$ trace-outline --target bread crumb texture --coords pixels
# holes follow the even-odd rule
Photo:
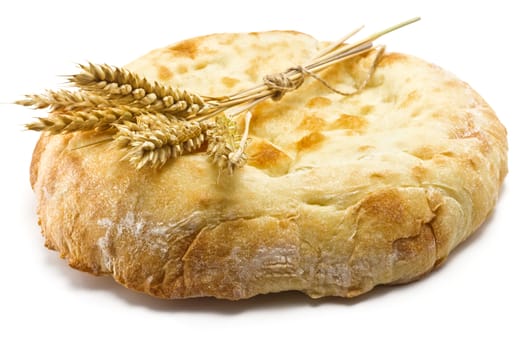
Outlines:
[[[478,228],[492,210],[507,169],[506,131],[484,100],[466,84],[436,66],[404,54],[392,53],[384,55],[369,85],[358,95],[344,96],[334,93],[315,80],[307,78],[301,88],[284,96],[279,102],[265,101],[253,109],[247,165],[232,176],[220,175],[204,154],[191,154],[167,163],[163,170],[137,169],[120,160],[124,154],[107,144],[78,148],[101,136],[84,133],[53,136],[43,134],[35,149],[31,169],[31,181],[37,197],[40,223],[47,247],[58,251],[72,267],[95,274],[112,275],[118,282],[130,288],[163,298],[179,298],[205,296],[238,300],[262,294],[296,289],[313,297],[332,296],[353,297],[382,284],[402,283],[418,279],[446,260],[450,251]],[[264,74],[276,73],[312,57],[323,44],[299,32],[275,32],[243,34],[218,34],[188,40],[152,52],[129,64],[128,68],[156,80],[205,95],[221,97],[260,82]],[[347,91],[357,88],[365,77],[373,58],[372,54],[336,64],[319,75],[336,88]]]

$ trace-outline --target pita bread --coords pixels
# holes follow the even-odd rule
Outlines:
[[[263,293],[297,290],[315,298],[325,296],[351,297],[367,292],[377,285],[400,283],[416,280],[444,262],[451,251],[481,225],[493,208],[507,170],[506,131],[485,101],[465,83],[438,67],[406,54],[386,53],[367,87],[359,94],[349,97],[336,94],[313,79],[307,79],[299,90],[287,94],[279,102],[268,100],[253,109],[247,165],[232,174],[219,177],[216,167],[207,160],[205,153],[186,155],[167,163],[161,170],[137,169],[121,159],[124,154],[107,144],[78,149],[92,140],[89,132],[54,136],[43,134],[36,147],[31,168],[31,182],[37,197],[40,223],[47,247],[56,250],[74,268],[100,275],[111,275],[124,286],[162,298],[180,298],[204,296],[239,300]],[[241,34],[218,34],[191,39],[152,52],[129,64],[128,68],[147,77],[204,95],[223,96],[261,82],[263,76],[308,61],[324,44],[300,32],[273,32]],[[374,55],[370,54],[337,64],[320,75],[338,90],[352,90],[365,78]]]

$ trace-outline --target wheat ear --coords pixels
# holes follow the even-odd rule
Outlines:
[[[245,119],[244,132],[241,137],[237,130],[237,125],[235,121],[224,114],[219,114],[216,118],[216,123],[214,128],[208,130],[207,134],[208,140],[208,144],[207,153],[210,160],[217,165],[220,171],[227,170],[230,175],[234,170],[241,167],[246,163],[247,157],[245,151],[248,141],[248,134],[251,117],[251,112],[246,112]]]
[[[139,169],[147,165],[156,168],[162,167],[169,159],[178,157],[186,152],[190,153],[200,148],[205,140],[207,131],[212,123],[195,121],[189,122],[185,122],[168,118],[161,114],[143,114],[138,116],[135,123],[129,122],[115,125],[117,132],[114,137],[116,147],[127,148],[128,151],[123,158],[128,160]]]
[[[90,63],[88,64],[79,66],[83,72],[78,74],[72,75],[69,80],[76,86],[82,89],[89,91],[93,94],[101,95],[107,98],[117,100],[119,104],[130,104],[148,108],[149,110],[180,118],[185,118],[191,115],[195,115],[207,107],[206,103],[199,95],[191,93],[185,90],[176,89],[166,85],[162,85],[155,81],[150,81],[139,75],[124,68],[115,67],[104,64],[99,65]]]
[[[17,101],[14,103],[24,106],[32,107],[36,109],[40,109],[49,108],[51,112],[58,111],[89,110],[104,107],[113,106],[108,100],[100,96],[91,94],[84,91],[72,91],[63,89],[55,91],[49,90],[42,94],[25,95],[25,99]]]
[[[100,131],[106,130],[116,124],[120,124],[126,121],[131,122],[135,120],[137,114],[141,113],[139,110],[132,108],[120,106],[121,107],[113,107],[102,109],[94,109],[87,111],[71,111],[67,113],[58,112],[49,114],[46,118],[39,118],[34,122],[26,124],[27,130],[46,131],[52,134],[62,134],[77,131],[87,131],[91,130]]]

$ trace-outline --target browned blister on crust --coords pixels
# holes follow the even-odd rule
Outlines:
[[[96,274],[108,274],[127,287],[163,298],[207,296],[237,300],[263,293],[298,290],[314,297],[331,296],[356,297],[380,284],[402,283],[417,279],[444,261],[452,249],[477,229],[493,209],[507,169],[507,133],[485,101],[466,84],[440,68],[410,56],[396,53],[384,56],[366,89],[350,98],[336,94],[312,79],[278,101],[265,101],[253,109],[247,164],[232,175],[220,174],[201,152],[168,161],[162,169],[136,169],[122,158],[125,152],[105,143],[89,147],[80,147],[107,136],[82,132],[65,135],[43,135],[36,146],[31,167],[31,182],[38,199],[38,215],[47,247],[57,250],[73,267]],[[264,74],[275,73],[312,58],[318,49],[325,45],[306,35],[292,31],[243,34],[219,34],[193,39],[154,51],[131,63],[128,68],[155,80],[204,95],[221,97],[260,82]],[[352,90],[366,77],[373,54],[336,64],[319,75],[340,90]]]

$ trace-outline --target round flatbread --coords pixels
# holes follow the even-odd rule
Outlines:
[[[136,168],[122,159],[124,152],[106,143],[81,148],[92,141],[92,133],[81,132],[52,136],[44,133],[36,147],[31,168],[31,181],[38,200],[38,215],[47,247],[57,250],[74,268],[102,275],[111,275],[124,286],[162,298],[209,296],[237,300],[263,293],[298,290],[312,297],[333,296],[353,297],[370,290],[376,285],[408,282],[418,278],[442,263],[453,249],[480,226],[494,207],[507,167],[506,132],[487,103],[465,83],[436,66],[405,54],[385,53],[366,89],[350,97],[333,92],[314,79],[307,79],[299,89],[285,95],[280,101],[268,100],[253,108],[247,164],[230,176],[209,162],[205,153],[197,153],[170,160],[162,169]],[[208,96],[227,95],[261,82],[264,75],[278,72],[307,61],[326,45],[303,33],[277,31],[245,34],[220,34],[194,38],[151,52],[128,65],[128,69],[160,82]],[[356,88],[366,77],[375,56],[373,52],[326,69],[319,75],[334,88],[350,91]]]

